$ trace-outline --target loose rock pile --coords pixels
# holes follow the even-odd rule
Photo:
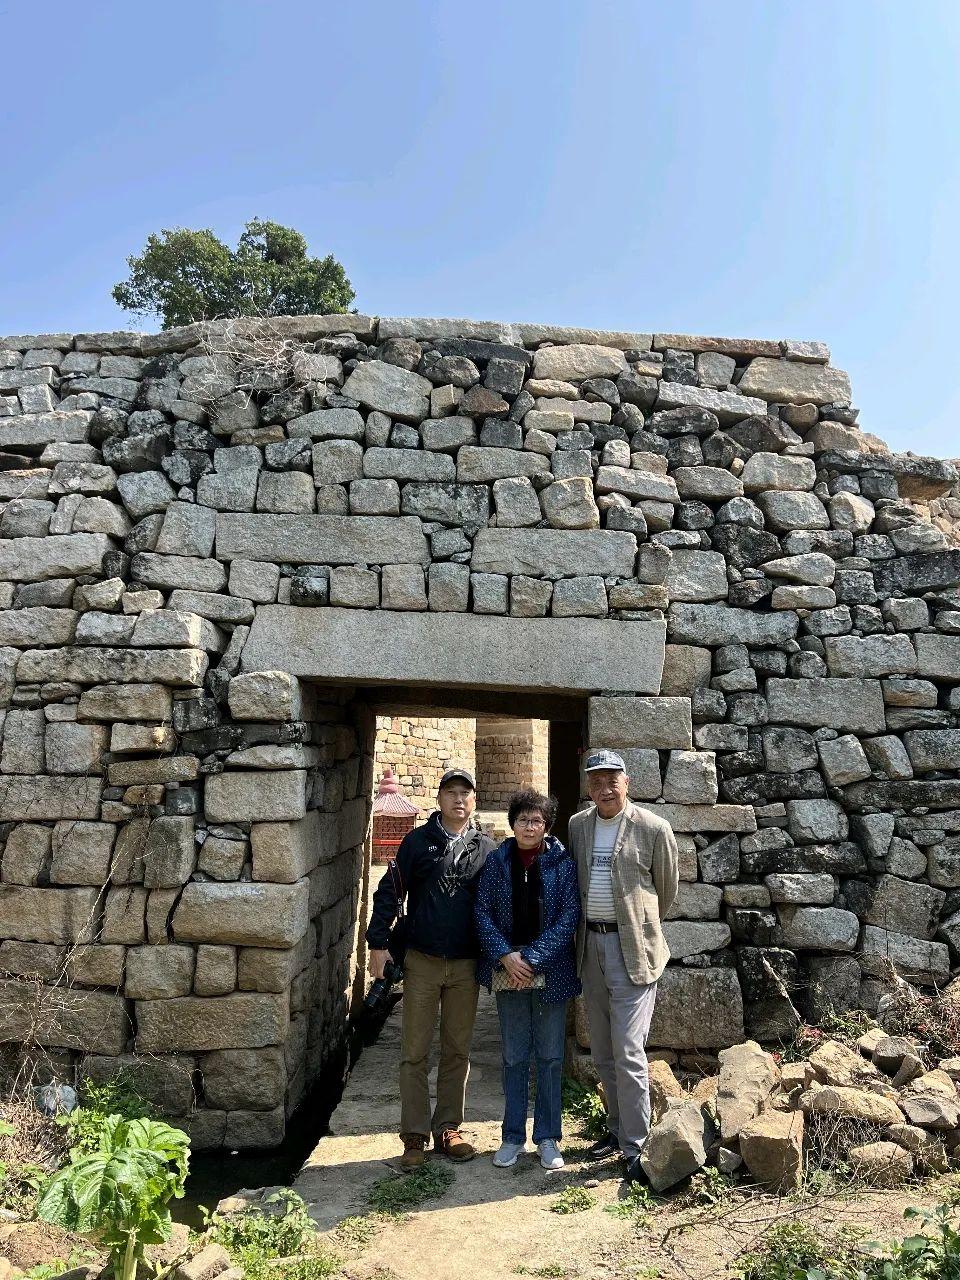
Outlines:
[[[690,1094],[683,1091],[671,1067],[662,1059],[651,1063],[652,1130],[640,1162],[654,1191],[666,1191],[710,1163],[725,1173],[744,1172],[754,1181],[780,1191],[794,1189],[803,1178],[805,1165],[843,1165],[846,1176],[876,1186],[895,1186],[915,1173],[945,1172],[960,1150],[960,1057],[947,1058],[927,1070],[925,1047],[910,1038],[890,1035],[880,1026],[874,1026],[853,1046],[840,1040],[825,1040],[804,1059],[781,1063],[752,1040],[719,1052],[719,1074],[702,1077]]]
[[[663,979],[652,1042],[701,1049],[777,1037],[829,1007],[876,1006],[890,964],[921,983],[944,983],[960,957],[960,552],[948,537],[957,508],[955,464],[891,451],[857,428],[848,379],[821,345],[348,315],[134,333],[23,336],[0,340],[0,701],[6,709],[0,764],[0,1028],[7,1038],[38,1040],[56,1051],[58,1071],[105,1074],[133,1064],[170,1114],[190,1113],[198,1145],[274,1143],[309,1082],[341,1041],[352,974],[363,843],[372,785],[369,718],[349,687],[301,683],[303,636],[325,639],[329,676],[361,684],[372,669],[403,684],[412,674],[390,666],[396,636],[436,683],[465,675],[447,651],[462,644],[493,672],[518,670],[532,651],[551,664],[551,690],[589,694],[589,741],[624,750],[634,798],[669,819],[679,836],[683,886],[666,928],[674,960]],[[419,644],[427,622],[443,645]],[[58,988],[38,997],[36,977]]]

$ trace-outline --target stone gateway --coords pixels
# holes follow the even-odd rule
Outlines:
[[[538,325],[340,315],[197,324],[160,333],[51,334],[0,338],[0,1037],[24,1057],[43,1051],[59,1074],[104,1079],[121,1068],[202,1147],[276,1145],[309,1086],[344,1042],[348,1012],[362,979],[376,713],[389,705],[574,722],[583,744],[624,751],[634,799],[666,818],[678,833],[682,884],[664,931],[672,951],[650,1039],[658,1046],[713,1050],[750,1036],[771,1042],[831,1007],[874,1007],[894,971],[922,984],[943,984],[960,965],[960,497],[955,463],[894,453],[858,428],[848,380],[820,343],[569,329]]]

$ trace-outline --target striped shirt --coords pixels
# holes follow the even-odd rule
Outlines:
[[[612,818],[604,819],[597,813],[587,898],[587,920],[601,922],[616,922],[616,916],[612,882],[612,856],[618,837],[623,817],[623,810]]]

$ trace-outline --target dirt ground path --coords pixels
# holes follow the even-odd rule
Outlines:
[[[935,1204],[937,1185],[804,1204],[769,1196],[736,1194],[719,1206],[691,1206],[678,1200],[665,1202],[647,1216],[624,1218],[606,1210],[625,1194],[616,1160],[593,1166],[583,1159],[587,1142],[571,1133],[564,1139],[567,1169],[553,1175],[541,1169],[532,1148],[511,1171],[494,1169],[490,1158],[499,1143],[501,1114],[500,1051],[495,1006],[487,996],[480,1003],[464,1130],[481,1152],[473,1162],[455,1167],[455,1181],[441,1198],[428,1202],[397,1221],[377,1222],[372,1240],[354,1245],[335,1229],[347,1217],[370,1215],[369,1190],[375,1181],[396,1172],[399,1151],[396,1076],[399,1048],[400,1010],[391,1013],[376,1044],[363,1052],[331,1122],[332,1133],[318,1143],[295,1184],[316,1221],[346,1258],[345,1274],[353,1280],[496,1280],[526,1274],[585,1280],[612,1276],[632,1280],[719,1280],[736,1274],[730,1267],[738,1254],[755,1246],[772,1224],[785,1217],[836,1227],[842,1220],[879,1239],[904,1234],[902,1213],[907,1204]],[[593,1203],[582,1212],[562,1216],[550,1210],[562,1190],[570,1186],[587,1189]]]

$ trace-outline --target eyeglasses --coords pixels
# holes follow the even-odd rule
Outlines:
[[[531,828],[545,827],[545,820],[541,817],[518,817],[513,825]]]

